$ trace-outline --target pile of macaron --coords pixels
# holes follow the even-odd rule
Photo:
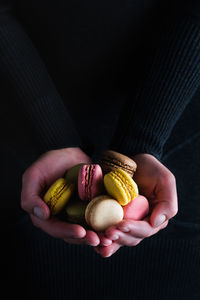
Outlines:
[[[79,164],[74,166],[66,172],[62,178],[58,178],[48,189],[43,198],[50,210],[52,215],[62,215],[67,222],[74,223],[89,227],[96,231],[103,231],[109,227],[118,223],[123,220],[125,208],[129,211],[134,207],[134,200],[139,194],[137,185],[133,178],[133,176],[136,171],[137,165],[131,158],[117,152],[111,150],[103,151],[99,164]]]

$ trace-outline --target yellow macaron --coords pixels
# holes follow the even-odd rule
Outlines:
[[[75,185],[70,183],[65,179],[63,178],[59,178],[52,184],[45,194],[43,199],[50,209],[52,215],[56,215],[57,214],[63,209],[70,198],[74,190]]]
[[[104,176],[104,185],[108,194],[112,196],[114,198],[123,206],[127,205],[129,202],[138,196],[138,187],[136,183],[128,173],[121,169],[117,169],[108,173]]]

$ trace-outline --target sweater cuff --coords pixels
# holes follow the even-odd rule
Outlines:
[[[145,81],[139,89],[135,100],[126,103],[126,113],[129,112],[128,116],[122,115],[119,123],[119,127],[114,138],[112,145],[112,149],[116,149],[121,152],[128,155],[132,155],[140,153],[148,153],[153,155],[159,159],[162,157],[163,147],[167,140],[175,124],[190,101],[196,92],[200,84],[200,22],[191,17],[183,16],[167,26],[163,32],[163,38],[158,49],[147,77]]]

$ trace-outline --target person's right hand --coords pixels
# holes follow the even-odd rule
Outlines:
[[[79,148],[65,148],[57,150],[53,150],[45,153],[28,168],[24,173],[22,179],[21,206],[25,211],[29,213],[32,221],[34,225],[53,237],[62,239],[69,243],[78,244],[87,244],[93,246],[97,246],[100,242],[97,234],[93,231],[84,229],[83,227],[77,224],[72,224],[58,220],[58,218],[50,216],[50,211],[47,205],[42,199],[42,192],[52,184],[57,179],[62,176],[68,169],[77,164],[82,163],[91,163],[90,158]]]

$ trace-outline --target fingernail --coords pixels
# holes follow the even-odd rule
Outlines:
[[[37,206],[33,208],[33,212],[35,216],[42,220],[44,220],[46,217],[44,211],[39,207]]]
[[[159,215],[156,219],[154,223],[154,227],[157,227],[164,223],[166,220],[166,215]]]
[[[116,240],[120,237],[117,235],[113,235],[111,239],[114,240]]]

